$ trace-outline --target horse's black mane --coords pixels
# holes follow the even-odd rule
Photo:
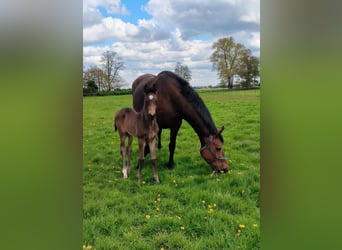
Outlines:
[[[188,102],[192,104],[193,108],[195,109],[197,113],[202,119],[207,126],[208,126],[210,134],[216,135],[217,131],[217,130],[210,114],[206,106],[195,90],[190,86],[188,82],[181,77],[174,73],[170,71],[164,71],[158,74],[164,74],[174,79],[180,84],[181,88],[181,92]]]

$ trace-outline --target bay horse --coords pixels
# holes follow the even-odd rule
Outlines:
[[[130,172],[131,148],[133,136],[138,138],[139,150],[138,172],[137,177],[138,181],[141,181],[141,172],[144,162],[144,145],[148,146],[151,153],[151,159],[153,171],[153,176],[156,182],[159,183],[159,178],[157,172],[156,155],[156,151],[155,147],[157,134],[159,129],[156,119],[157,95],[156,95],[154,86],[145,85],[143,91],[143,104],[141,110],[138,112],[130,108],[123,108],[116,113],[114,120],[114,125],[115,131],[118,131],[120,138],[120,147],[123,169],[122,167],[123,178],[128,178]],[[125,146],[126,137],[129,143]]]
[[[197,134],[201,143],[200,153],[202,157],[211,167],[214,172],[228,172],[228,162],[223,150],[223,138],[221,134],[224,128],[217,129],[206,106],[195,90],[190,86],[188,82],[174,73],[169,71],[162,71],[157,76],[150,74],[145,74],[138,77],[132,84],[133,106],[136,111],[142,110],[144,102],[144,94],[143,90],[145,85],[154,84],[157,90],[158,103],[157,110],[157,122],[159,127],[158,138],[158,148],[161,148],[161,137],[162,129],[170,128],[169,159],[167,167],[171,169],[174,167],[174,154],[176,143],[176,137],[183,119],[187,121]],[[149,151],[145,149],[145,154]]]

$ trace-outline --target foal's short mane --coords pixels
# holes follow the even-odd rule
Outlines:
[[[207,108],[195,90],[191,87],[187,81],[180,77],[176,74],[170,71],[164,71],[160,73],[159,74],[159,75],[164,74],[172,78],[178,82],[181,87],[181,93],[192,106],[207,126],[209,130],[210,134],[216,135],[217,131],[217,130],[210,114]],[[223,142],[223,138],[221,137],[221,138]]]

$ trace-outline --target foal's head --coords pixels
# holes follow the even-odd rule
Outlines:
[[[155,85],[149,86],[146,85],[144,89],[144,108],[147,112],[147,114],[151,116],[153,118],[155,117],[157,108],[157,96],[156,92]]]

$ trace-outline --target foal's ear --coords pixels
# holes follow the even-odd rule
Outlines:
[[[219,136],[222,132],[224,130],[224,126],[222,126],[217,132],[216,136]]]
[[[156,91],[156,85],[153,83],[148,83],[144,86],[144,90],[145,94],[150,92],[155,93]]]

